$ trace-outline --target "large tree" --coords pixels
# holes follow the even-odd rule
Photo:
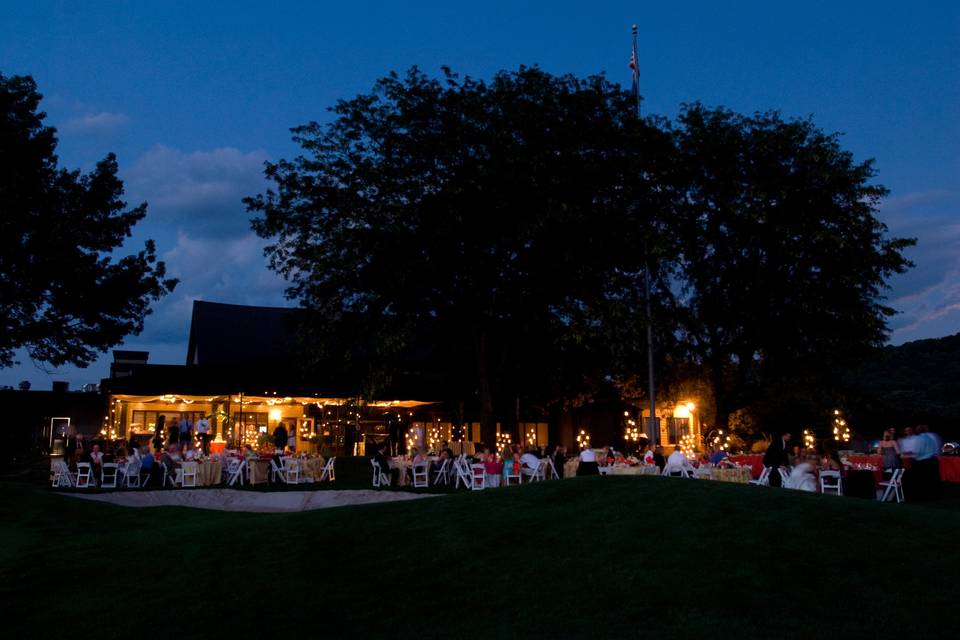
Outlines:
[[[41,97],[31,76],[0,76],[0,316],[4,325],[0,337],[0,367],[13,365],[16,351],[24,347],[32,360],[58,365],[69,363],[85,367],[101,352],[121,342],[126,335],[140,333],[151,302],[172,291],[177,281],[165,278],[164,264],[156,260],[154,242],[148,241],[143,251],[114,260],[112,255],[146,213],[146,204],[126,210],[116,159],[111,153],[87,174],[58,167],[56,130],[43,124],[46,115],[38,110]]]
[[[839,378],[850,363],[887,339],[887,318],[894,313],[882,298],[888,277],[911,266],[902,253],[914,240],[890,237],[875,213],[887,189],[872,182],[875,172],[871,161],[858,162],[839,143],[838,136],[824,133],[809,120],[783,120],[776,112],[747,116],[694,104],[683,109],[674,130],[684,197],[673,225],[683,247],[676,266],[675,297],[678,334],[693,360],[700,365],[713,386],[718,426],[726,426],[729,414],[763,398],[768,408],[791,395],[795,396],[786,411],[800,418],[801,409],[816,414],[818,402],[829,404]]]
[[[631,325],[642,325],[640,275],[648,255],[661,250],[662,234],[649,234],[666,198],[659,160],[669,155],[670,137],[635,118],[629,95],[603,78],[556,77],[533,67],[499,73],[489,82],[460,78],[447,70],[439,80],[415,70],[381,79],[372,93],[337,103],[329,124],[311,123],[292,130],[305,155],[268,165],[266,172],[274,188],[247,201],[257,233],[274,241],[267,250],[272,266],[291,281],[289,295],[317,313],[314,331],[346,324],[353,339],[369,344],[362,355],[367,362],[411,362],[410,355],[430,351],[463,396],[478,394],[485,440],[491,441],[494,415],[507,419],[522,390],[543,397],[584,380],[571,375],[570,360],[597,370],[597,345],[616,334],[603,319],[615,315]]]

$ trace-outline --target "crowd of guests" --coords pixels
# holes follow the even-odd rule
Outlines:
[[[938,457],[944,447],[940,437],[924,424],[916,427],[905,427],[899,440],[893,428],[885,430],[877,446],[884,477],[889,478],[895,469],[904,469],[904,484],[912,500],[921,500],[937,497],[940,483],[939,462]],[[799,441],[794,440],[790,432],[783,432],[771,442],[764,455],[763,465],[773,470],[784,469],[789,472],[790,483],[793,488],[815,487],[815,477],[819,469],[842,471],[844,466],[836,450],[828,448],[811,449],[803,447]],[[781,486],[782,480],[779,472],[772,472],[769,477],[771,486]]]

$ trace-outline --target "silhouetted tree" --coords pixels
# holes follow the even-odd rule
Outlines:
[[[869,182],[875,176],[872,161],[858,163],[839,145],[838,136],[824,133],[809,120],[783,120],[775,112],[746,116],[693,104],[681,111],[675,131],[685,202],[673,221],[682,249],[676,268],[676,318],[682,343],[711,381],[717,406],[716,423],[725,427],[729,414],[764,396],[781,396],[788,387],[812,400],[819,394],[829,407],[830,393],[850,363],[887,339],[887,319],[895,311],[882,303],[888,277],[912,266],[901,253],[914,240],[887,237],[887,229],[874,214],[887,189]],[[803,409],[812,416],[819,410],[812,405]]]
[[[0,76],[0,312],[4,324],[0,336],[0,366],[12,366],[16,349],[25,348],[32,359],[56,365],[70,363],[85,367],[102,351],[121,342],[126,335],[140,333],[151,303],[174,289],[176,281],[165,279],[164,263],[156,261],[154,243],[148,240],[143,251],[114,260],[111,256],[146,212],[146,204],[124,211],[123,184],[117,177],[117,160],[111,153],[88,175],[58,167],[56,129],[42,125],[46,114],[37,110],[41,97],[31,76]]]
[[[464,394],[478,393],[485,440],[491,441],[495,413],[508,418],[521,391],[540,397],[584,383],[584,370],[606,374],[610,365],[596,355],[611,352],[610,337],[635,331],[613,331],[606,318],[643,326],[641,276],[647,257],[663,251],[660,215],[667,212],[663,159],[670,156],[670,136],[634,117],[629,95],[603,78],[556,77],[533,67],[498,73],[489,83],[457,76],[445,69],[442,79],[430,79],[416,69],[380,80],[372,93],[337,103],[330,124],[311,123],[292,130],[305,155],[266,166],[274,188],[247,201],[256,233],[275,242],[266,250],[273,268],[290,280],[289,296],[317,314],[312,330],[321,334],[345,326],[366,363],[411,363],[411,352],[425,363],[439,363],[449,382]],[[315,341],[329,350],[340,341],[321,339]]]

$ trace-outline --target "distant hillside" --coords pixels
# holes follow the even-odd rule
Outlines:
[[[858,423],[868,420],[878,427],[891,426],[897,427],[924,422],[952,437],[960,434],[960,333],[947,337],[914,341],[896,347],[888,346],[878,350],[875,356],[852,375],[849,382],[854,393],[851,399],[852,408],[856,410]]]

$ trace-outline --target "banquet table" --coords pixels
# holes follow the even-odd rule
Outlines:
[[[220,484],[222,473],[222,465],[219,461],[211,460],[199,461],[197,468],[197,486],[210,486]]]
[[[940,477],[941,481],[957,483],[960,483],[960,456],[939,456]]]
[[[637,466],[619,465],[616,464],[609,467],[608,475],[655,475],[653,476],[659,475],[659,468],[655,465],[635,465]]]
[[[759,477],[763,470],[763,454],[744,454],[742,455],[738,455],[728,456],[728,459],[733,462],[742,465],[748,465],[751,469],[753,477]]]
[[[406,486],[410,484],[412,480],[406,471],[410,470],[412,475],[413,462],[410,460],[402,458],[391,458],[388,462],[391,469],[398,469],[398,486]]]
[[[738,466],[740,467],[724,468],[716,467],[712,469],[711,475],[711,479],[718,481],[745,484],[750,482],[753,478],[752,466]]]
[[[255,459],[247,459],[248,476],[249,482],[252,485],[268,482],[268,478],[270,469],[270,459]]]
[[[317,457],[300,458],[300,483],[318,482],[321,476],[325,462],[323,458],[319,456]]]

